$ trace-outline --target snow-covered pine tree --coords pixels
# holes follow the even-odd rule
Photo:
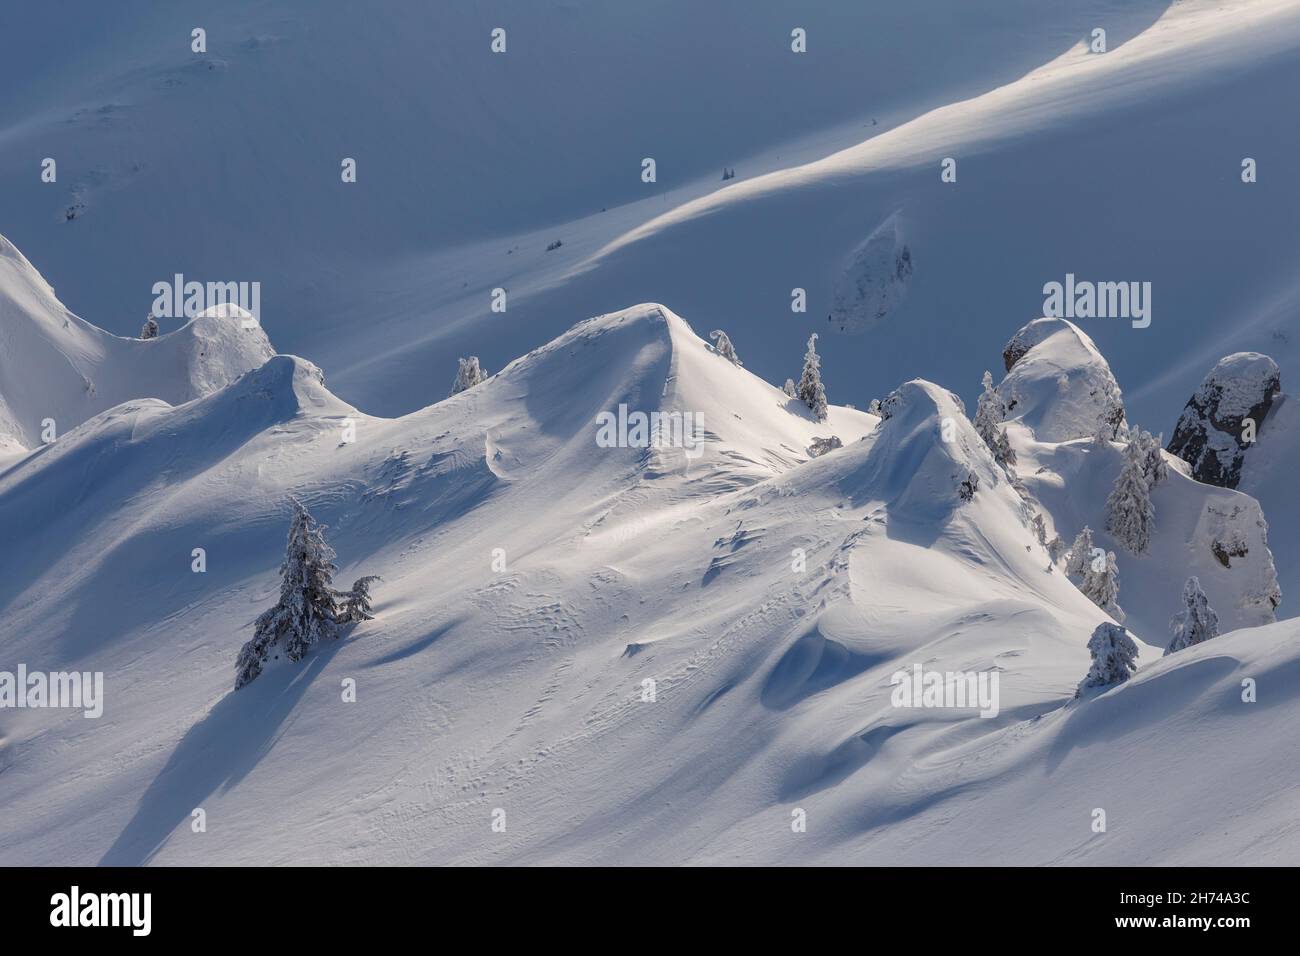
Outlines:
[[[994,444],[990,446],[995,460],[1001,465],[1008,470],[1016,464],[1016,456],[1007,436],[1005,429],[994,427]]]
[[[994,426],[1002,421],[1004,405],[1000,397],[993,388],[991,371],[985,370],[982,379],[983,390],[978,400],[976,414],[972,424],[986,443],[992,445],[991,436]]]
[[[1136,643],[1123,627],[1104,621],[1094,630],[1087,644],[1092,660],[1089,671],[1077,689],[1075,697],[1079,697],[1085,688],[1114,686],[1123,683],[1136,671],[1138,650]]]
[[[1175,615],[1170,622],[1173,637],[1165,652],[1167,655],[1219,636],[1219,625],[1217,613],[1211,608],[1197,576],[1187,578],[1183,591],[1184,610]]]
[[[1015,465],[1016,457],[1003,428],[999,427],[1005,419],[1008,405],[993,387],[991,374],[987,369],[982,378],[983,391],[978,402],[976,415],[973,424],[977,432],[985,442],[997,462],[1007,468]]]
[[[787,378],[785,383],[782,388],[783,392],[788,396],[792,398],[798,397],[795,385],[791,378]]]
[[[714,341],[714,350],[720,355],[738,367],[743,365],[736,352],[733,344],[725,332],[721,330],[715,330],[709,333],[709,338]]]
[[[482,382],[487,376],[484,370],[480,368],[478,356],[471,356],[467,359],[462,357],[458,359],[459,364],[457,376],[450,394],[455,395]]]
[[[809,339],[800,381],[798,387],[798,397],[812,410],[817,421],[826,421],[828,416],[828,406],[824,388],[820,374],[820,360],[815,350],[815,342],[818,337],[817,333],[812,333]]]
[[[153,339],[158,337],[160,330],[159,326],[151,312],[149,313],[140,331],[139,338],[145,340]]]
[[[1108,552],[1104,562],[1089,562],[1080,589],[1091,601],[1117,621],[1122,623],[1125,619],[1125,614],[1117,601],[1120,585],[1116,559],[1114,552]],[[1095,569],[1093,564],[1102,564],[1100,571]]]
[[[356,580],[348,592],[338,592],[338,596],[342,601],[338,614],[338,620],[342,623],[352,623],[372,619],[370,590],[372,583],[382,580],[378,575],[368,575]]]
[[[311,646],[323,638],[337,635],[335,593],[332,584],[335,553],[323,538],[324,527],[316,522],[300,502],[296,501],[287,543],[285,557],[280,569],[281,581],[280,595],[278,603],[257,618],[253,637],[242,646],[237,659],[236,690],[241,688],[261,674],[271,648],[279,646],[291,661],[300,661]]]
[[[1066,573],[1069,577],[1082,579],[1086,574],[1093,559],[1094,546],[1091,529],[1086,525],[1077,536],[1068,554]]]
[[[1066,553],[1066,547],[1060,536],[1056,535],[1046,546],[1049,554],[1050,559],[1053,565],[1057,564],[1061,559],[1062,555]]]
[[[1131,433],[1131,440],[1140,441],[1143,461],[1143,471],[1149,490],[1168,477],[1168,466],[1164,459],[1162,452],[1163,434],[1158,437],[1142,429],[1138,428]]]
[[[1098,416],[1092,440],[1094,444],[1100,447],[1106,447],[1115,437],[1116,431],[1116,427],[1114,423],[1108,420],[1104,413]]]
[[[1106,503],[1106,528],[1127,550],[1136,555],[1144,554],[1148,549],[1155,517],[1145,470],[1147,459],[1145,443],[1140,439],[1129,442],[1124,463]]]

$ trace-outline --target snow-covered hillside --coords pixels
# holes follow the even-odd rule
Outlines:
[[[176,405],[213,392],[275,355],[262,329],[245,313],[236,321],[238,305],[203,313],[170,333],[148,340],[115,337],[71,314],[55,297],[54,292],[12,243],[0,235],[0,452],[36,447],[104,410],[131,399],[153,397]]]
[[[93,418],[0,476],[0,519],[14,546],[0,555],[6,659],[106,672],[104,717],[25,709],[5,712],[3,862],[143,863],[396,862],[950,862],[939,822],[989,826],[972,846],[1000,862],[1170,861],[1196,854],[1168,843],[1135,776],[1088,745],[1093,739],[1168,762],[1177,725],[1144,716],[1186,704],[1210,714],[1227,712],[1238,672],[1273,688],[1295,664],[1291,628],[1250,631],[1158,664],[1158,672],[1089,703],[1070,703],[1087,663],[1086,636],[1105,617],[1051,563],[1032,531],[1025,503],[947,390],[923,381],[907,382],[885,399],[882,418],[838,406],[821,425],[802,404],[721,357],[665,306],[647,305],[587,320],[468,391],[395,421],[369,417],[330,395],[313,365],[282,355],[212,394],[175,407],[156,400],[127,403]],[[244,690],[232,691],[233,657],[253,617],[271,603],[291,495],[326,522],[345,580],[378,573],[376,617],[295,667],[282,661]],[[890,675],[912,666],[1000,675],[998,714],[893,707]],[[699,416],[702,449],[602,447],[595,439],[598,415],[617,407]],[[1242,783],[1239,754],[1221,764],[1183,764],[1201,788],[1195,820],[1226,812]],[[1070,791],[1042,785],[1052,796],[1025,838],[1000,844],[1038,774],[1070,776]],[[1152,608],[1179,583],[1187,562],[1145,579]],[[1179,477],[1178,500],[1251,499]],[[1243,827],[1262,833],[1275,821],[1272,780]],[[1089,830],[1092,807],[1107,806],[1118,833],[1097,838]],[[1143,665],[1158,661],[1163,638],[1140,629]],[[1183,535],[1170,513],[1171,488],[1159,504],[1162,535]],[[844,447],[813,459],[806,447],[834,433]],[[194,547],[206,549],[207,572],[191,571]],[[207,833],[190,830],[193,809],[207,812]],[[807,833],[790,832],[795,810],[807,813]],[[356,680],[356,703],[342,701],[344,680]],[[495,810],[506,811],[505,833],[490,829]],[[975,478],[979,489],[964,502],[960,482]]]
[[[1047,513],[1047,538],[1058,534],[1067,545],[1086,527],[1092,530],[1096,547],[1117,553],[1121,585],[1119,602],[1126,615],[1125,623],[1142,639],[1161,646],[1168,642],[1168,622],[1187,576],[1197,576],[1219,612],[1224,630],[1272,623],[1283,592],[1278,585],[1268,525],[1258,500],[1232,490],[1204,484],[1189,477],[1191,466],[1164,452],[1169,475],[1152,490],[1156,530],[1148,551],[1138,556],[1107,531],[1106,502],[1124,462],[1124,443],[1111,441],[1113,429],[1124,424],[1123,395],[1105,360],[1085,334],[1064,319],[1039,319],[1020,330],[1003,349],[1004,362],[1012,366],[997,388],[1008,405],[1008,433],[1017,453],[1016,471],[1031,497]],[[1279,437],[1295,447],[1300,431]],[[1289,526],[1281,526],[1282,538],[1290,539]]]
[[[1272,354],[1289,379],[1294,346],[1271,341],[1295,311],[1298,196],[1279,166],[1300,147],[1300,131],[1283,122],[1300,67],[1300,8],[1291,0],[1118,0],[878,3],[710,2],[675,0],[638,13],[591,0],[438,4],[398,0],[362,23],[341,0],[315,4],[310,18],[249,2],[114,8],[79,0],[54,12],[24,10],[25,28],[0,35],[0,227],[58,287],[71,309],[119,335],[135,334],[155,281],[180,273],[205,281],[262,281],[267,332],[278,347],[318,363],[342,397],[377,414],[404,414],[438,399],[457,355],[479,354],[492,369],[562,333],[577,316],[660,300],[697,321],[728,325],[756,373],[779,383],[811,330],[836,336],[825,363],[832,400],[861,406],[905,377],[924,376],[973,399],[982,369],[974,359],[1008,322],[1041,315],[1043,283],[1065,278],[1153,282],[1153,324],[1094,318],[1083,329],[1103,348],[1141,419],[1172,419],[1213,360],[1243,348]],[[907,292],[868,334],[865,320],[829,322],[847,289],[874,287],[875,277],[853,274],[863,243],[891,217],[906,238],[913,268]],[[489,310],[494,288],[511,293],[506,315]],[[507,29],[507,53],[492,54],[490,30]],[[1257,183],[1239,181],[1244,157],[1260,164]],[[791,289],[807,290],[807,313],[791,313]],[[41,159],[58,161],[58,181],[41,182]],[[191,30],[205,28],[208,53],[191,52]],[[341,182],[342,159],[357,159],[357,182]],[[1106,29],[1107,53],[1090,53],[1093,30]],[[807,53],[791,51],[794,28],[807,30]],[[656,159],[656,182],[642,182],[642,159]],[[956,182],[941,180],[943,159],[956,160]]]
[[[1300,200],[1286,169],[1300,142],[1291,99],[1300,82],[1300,0],[999,0],[993,4],[666,0],[643,8],[585,0],[351,4],[115,4],[70,0],[0,32],[0,832],[0,864],[1300,864],[1289,731],[1300,717],[1300,514],[1296,507]],[[340,590],[372,574],[373,612],[292,662],[281,644],[253,681],[235,691],[235,658],[279,597],[287,534],[301,507],[324,524]],[[18,670],[103,674],[102,716],[10,702]],[[155,337],[134,338],[158,293],[172,283],[256,283],[261,307],[177,308]],[[1124,682],[1081,690],[1095,631],[1122,621],[1135,642],[1113,644]],[[1173,616],[1203,595],[1222,634],[1169,653]],[[921,692],[926,675],[979,696],[936,704]]]

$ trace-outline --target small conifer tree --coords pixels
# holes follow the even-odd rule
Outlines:
[[[800,381],[798,387],[798,396],[813,413],[817,421],[822,422],[828,419],[828,405],[824,388],[820,374],[820,360],[815,348],[815,342],[818,337],[817,333],[812,333],[809,339]]]
[[[1076,691],[1076,697],[1080,696],[1085,688],[1114,686],[1127,681],[1137,667],[1138,649],[1136,643],[1123,627],[1109,622],[1103,622],[1094,630],[1087,644],[1092,660],[1090,669]]]

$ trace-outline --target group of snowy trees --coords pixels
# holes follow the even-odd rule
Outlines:
[[[782,390],[788,397],[797,398],[809,408],[818,422],[825,422],[828,417],[828,404],[820,373],[820,358],[816,351],[815,342],[818,337],[817,333],[812,333],[808,341],[800,380],[796,386],[792,379],[787,379]],[[715,352],[738,366],[743,365],[737,354],[733,343],[723,330],[714,330],[708,336],[714,343],[711,347]]]
[[[1092,658],[1091,667],[1076,691],[1076,698],[1088,688],[1113,686],[1127,681],[1137,668],[1138,646],[1123,626],[1104,621],[1092,633],[1087,646]],[[1184,609],[1171,619],[1170,624],[1173,637],[1165,651],[1165,656],[1214,638],[1219,635],[1218,615],[1211,607],[1197,576],[1187,578],[1183,591]]]
[[[1068,553],[1066,561],[1066,574],[1091,601],[1116,620],[1123,623],[1125,615],[1118,603],[1119,577],[1115,552],[1107,552],[1094,545],[1091,528],[1085,526],[1076,538]]]
[[[1154,487],[1168,476],[1168,466],[1161,452],[1161,438],[1139,428],[1130,429],[1123,465],[1105,505],[1106,530],[1135,556],[1148,552],[1155,517],[1151,494]],[[1082,529],[1068,554],[1066,570],[1086,596],[1121,624],[1126,617],[1118,604],[1119,581],[1115,554],[1094,546],[1091,528]],[[1105,622],[1094,631],[1088,643],[1093,665],[1078,690],[1122,683],[1136,670],[1137,646],[1123,626]],[[1164,654],[1168,655],[1219,636],[1218,618],[1196,576],[1188,577],[1182,593],[1184,608],[1170,620],[1172,638]],[[1096,439],[1098,445],[1109,445],[1110,437],[1103,428]]]
[[[1161,439],[1138,427],[1129,431],[1124,463],[1105,505],[1106,530],[1135,556],[1148,552],[1155,518],[1151,495],[1153,488],[1169,474],[1161,449]],[[1091,528],[1086,527],[1078,534],[1068,556],[1066,570],[1086,596],[1121,624],[1126,617],[1118,604],[1119,581],[1114,552],[1105,552],[1093,544]],[[1093,665],[1078,690],[1122,683],[1136,670],[1137,645],[1121,625],[1103,622],[1093,633],[1088,643]],[[1164,654],[1168,655],[1219,636],[1218,618],[1196,576],[1187,578],[1182,595],[1184,607],[1170,622],[1172,638]],[[1100,437],[1098,443],[1110,441]]]
[[[327,637],[338,637],[342,627],[348,624],[371,619],[370,588],[380,578],[372,575],[359,578],[348,592],[336,591],[332,585],[336,553],[324,540],[324,529],[300,502],[295,501],[284,561],[280,567],[281,583],[279,601],[256,619],[253,637],[242,646],[236,662],[236,691],[260,675],[271,652],[278,647],[293,662],[301,661],[312,646]]]

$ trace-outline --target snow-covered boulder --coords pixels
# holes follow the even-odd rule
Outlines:
[[[1253,352],[1240,352],[1224,357],[1215,365],[1184,408],[1168,446],[1168,451],[1190,464],[1192,476],[1201,482],[1234,489],[1241,478],[1243,457],[1280,392],[1280,370],[1269,356]]]
[[[1003,350],[1007,375],[997,389],[1007,407],[1007,419],[1022,422],[1042,442],[1059,442],[1093,436],[1104,428],[1112,438],[1126,424],[1121,390],[1106,361],[1090,338],[1075,325],[1060,318],[1040,318],[1020,329]]]

